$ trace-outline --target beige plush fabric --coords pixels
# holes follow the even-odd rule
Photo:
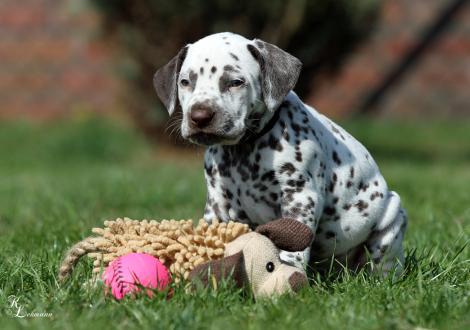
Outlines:
[[[222,223],[215,220],[210,225],[202,218],[195,227],[192,220],[184,220],[140,221],[127,218],[112,221],[104,221],[104,228],[93,228],[92,232],[96,235],[87,238],[73,246],[67,253],[61,265],[59,272],[59,280],[63,281],[71,275],[74,267],[82,256],[87,255],[95,260],[93,272],[96,277],[111,261],[120,256],[133,252],[149,254],[156,257],[167,266],[177,282],[182,278],[187,279],[191,270],[196,266],[212,260],[223,258],[226,244],[249,231],[248,225],[235,222]]]
[[[225,256],[233,255],[243,250],[244,268],[248,278],[248,282],[255,297],[258,298],[281,294],[293,291],[289,281],[290,277],[295,273],[299,272],[299,269],[288,265],[281,262],[279,255],[280,251],[269,238],[256,232],[251,232],[240,237],[227,245],[225,251]],[[272,263],[274,267],[272,272],[267,271],[268,263]]]

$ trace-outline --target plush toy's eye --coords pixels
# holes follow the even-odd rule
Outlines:
[[[185,87],[188,86],[189,86],[189,81],[186,79],[181,79],[180,84]]]
[[[274,271],[275,267],[273,263],[272,262],[268,262],[266,265],[266,270],[271,273],[272,272]]]

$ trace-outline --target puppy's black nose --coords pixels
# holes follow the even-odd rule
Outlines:
[[[190,117],[193,124],[199,128],[203,128],[209,125],[212,120],[214,116],[214,111],[210,108],[205,105],[195,104],[192,108],[190,113]]]

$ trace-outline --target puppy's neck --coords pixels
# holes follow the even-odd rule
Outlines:
[[[252,111],[248,117],[245,123],[247,129],[247,133],[256,134],[261,132],[268,123],[272,117],[274,113],[269,111],[264,103],[259,103]]]
[[[280,107],[273,112],[268,110],[263,104],[263,108],[257,111],[250,115],[246,124],[248,128],[246,133],[244,137],[240,141],[240,143],[252,143],[259,139],[271,130],[275,125],[278,120],[279,116]]]

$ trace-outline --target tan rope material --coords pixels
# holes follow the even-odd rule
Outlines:
[[[223,257],[226,244],[238,237],[250,231],[248,225],[231,221],[226,223],[215,220],[210,225],[202,218],[195,228],[192,220],[164,220],[160,222],[155,220],[146,220],[140,221],[127,218],[111,221],[104,221],[105,228],[93,228],[92,232],[99,236],[89,237],[74,245],[66,254],[59,271],[59,280],[63,283],[72,273],[74,267],[82,256],[87,255],[93,259],[93,273],[95,277],[112,261],[118,257],[132,252],[149,254],[159,259],[170,271],[174,276],[175,282],[179,282],[181,278],[187,279],[191,270],[196,266],[205,262]]]

